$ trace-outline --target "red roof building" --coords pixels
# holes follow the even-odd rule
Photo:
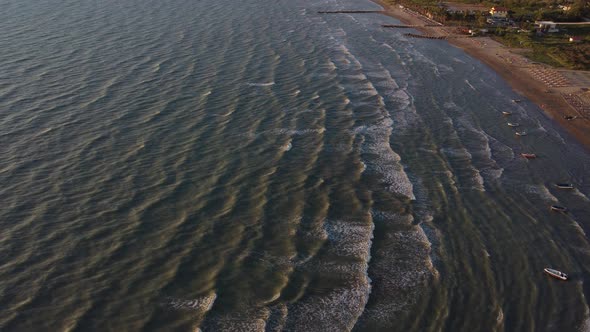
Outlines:
[[[508,15],[508,8],[504,7],[492,7],[489,12],[493,17],[504,18],[506,18]]]

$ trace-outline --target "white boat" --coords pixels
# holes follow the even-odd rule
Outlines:
[[[521,125],[518,123],[512,123],[510,122],[506,124],[511,127],[517,127]]]
[[[572,184],[568,183],[557,183],[555,184],[557,188],[564,189],[574,189],[574,186]]]
[[[502,111],[502,114],[505,116],[507,116],[512,114],[512,112],[506,111]]]
[[[567,208],[563,206],[555,205],[553,205],[549,208],[553,211],[562,212],[567,212]]]
[[[512,99],[512,102],[517,103],[521,102],[521,100],[519,99]]]
[[[520,132],[515,132],[515,135],[520,136],[525,136],[528,134],[524,131]]]
[[[544,272],[550,275],[551,276],[561,280],[566,280],[568,279],[568,275],[564,273],[554,269],[550,268],[544,268]]]

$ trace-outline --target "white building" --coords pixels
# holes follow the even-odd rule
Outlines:
[[[535,25],[539,31],[544,32],[552,33],[554,32],[558,32],[559,30],[556,23],[551,21],[537,21],[536,20]]]
[[[492,17],[497,18],[506,18],[508,15],[508,8],[504,7],[492,7],[489,12]]]

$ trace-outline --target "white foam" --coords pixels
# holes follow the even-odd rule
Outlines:
[[[411,199],[415,199],[413,192],[413,187],[409,179],[400,162],[401,159],[399,155],[392,150],[388,142],[367,144],[364,149],[366,151],[375,155],[375,159],[364,161],[369,170],[377,172],[383,177],[382,181],[386,188],[387,191],[403,195]]]
[[[454,72],[454,69],[452,67],[444,65],[445,64],[438,64],[436,68],[440,71],[438,72],[446,73],[450,73]]]
[[[370,245],[373,234],[373,225],[368,223],[333,220],[326,220],[324,224],[330,246],[332,252],[340,256],[355,257],[366,259],[370,256]]]
[[[470,81],[466,79],[464,80],[465,82],[471,89],[475,91],[478,90],[469,82]]]
[[[579,281],[576,286],[578,287],[579,291],[579,293],[582,297],[582,303],[584,303],[584,320],[580,325],[578,329],[578,331],[583,332],[590,332],[590,307],[588,307],[587,300],[584,293],[583,281]]]
[[[583,193],[576,188],[573,191],[574,194],[582,198],[587,201],[590,201],[590,199]]]
[[[363,134],[365,138],[362,148],[365,152],[371,153],[372,157],[368,160],[363,160],[367,170],[376,172],[382,176],[382,180],[388,191],[406,196],[411,199],[414,199],[413,188],[401,163],[401,158],[390,146],[389,141],[392,131],[392,126],[394,122],[391,118],[386,117],[374,124],[370,125],[361,126],[354,129],[354,134]],[[411,104],[411,97],[404,89],[399,89],[388,95],[388,100],[395,104],[401,111],[395,113],[396,120],[395,124],[396,130],[404,126],[404,122],[410,117],[407,113],[415,113],[415,110],[407,110]],[[368,82],[366,92],[375,95],[379,95],[381,105],[385,106],[385,102],[371,82]],[[397,84],[386,70],[383,70],[381,77],[387,77],[391,84],[397,86]]]
[[[534,194],[543,199],[553,202],[558,202],[558,200],[555,196],[551,194],[547,187],[541,184],[537,185],[525,185],[525,192],[529,194]]]
[[[298,130],[284,129],[279,129],[278,128],[277,133],[285,133],[289,134],[293,136],[305,135],[312,134],[321,134],[325,132],[325,127],[321,127],[323,128],[315,129],[302,129]]]
[[[253,331],[265,331],[266,322],[270,315],[270,310],[265,307],[258,307],[254,308],[248,308],[241,312],[232,312],[221,314],[217,314],[207,318],[207,325],[203,327],[205,331],[226,331],[230,332]]]
[[[342,78],[359,80],[364,81],[368,80],[365,74],[361,72],[362,73],[353,74],[341,75]]]
[[[370,292],[370,280],[367,274],[368,264],[370,257],[371,240],[373,236],[374,225],[367,219],[357,220],[334,220],[326,219],[323,223],[324,231],[311,231],[309,235],[325,237],[326,241],[324,248],[334,255],[345,257],[353,257],[359,259],[339,261],[330,260],[326,261],[317,259],[306,263],[301,267],[312,271],[328,273],[348,278],[346,285],[329,289],[327,294],[315,295],[311,293],[294,303],[288,306],[287,325],[308,331],[312,330],[333,331],[351,330],[361,314],[368,300]]]
[[[383,43],[380,45],[393,51],[394,51],[394,48],[390,46],[390,45],[386,43]]]
[[[323,145],[323,150],[329,152],[344,152],[348,153],[352,151],[353,148],[354,147],[349,144],[333,144],[327,145]]]
[[[475,185],[471,188],[474,189],[475,189],[479,191],[485,191],[485,184],[484,180],[479,171],[474,167],[472,167],[472,168],[474,172],[473,179],[475,183]]]
[[[586,234],[582,227],[578,222],[574,220],[573,222],[574,226],[578,231],[579,233],[585,237],[586,237]]]
[[[389,96],[396,99],[395,100],[399,103],[398,107],[399,106],[403,108],[406,108],[411,105],[412,97],[408,94],[407,90],[402,89],[398,89]]]
[[[429,287],[427,282],[438,278],[439,273],[434,267],[430,258],[431,246],[429,241],[421,227],[413,226],[411,228],[403,231],[385,233],[386,240],[389,245],[380,248],[380,257],[388,257],[372,264],[372,276],[375,281],[373,286],[382,292],[376,296],[370,308],[366,309],[360,322],[383,322],[395,317],[415,303],[423,291]]]
[[[188,300],[184,299],[172,298],[168,298],[165,304],[168,307],[177,310],[181,310],[198,311],[203,313],[209,311],[213,305],[217,297],[218,296],[214,293],[194,299]]]
[[[360,280],[346,288],[337,288],[324,295],[314,295],[306,296],[304,300],[288,305],[289,314],[287,320],[290,325],[302,331],[316,331],[333,332],[350,331],[354,326],[358,318],[362,312],[369,298],[369,293],[367,290],[369,286],[369,280]]]
[[[484,179],[477,168],[471,164],[472,159],[472,155],[466,148],[462,147],[456,148],[442,148],[440,149],[442,153],[449,157],[459,159],[458,162],[469,163],[463,167],[466,167],[471,172],[471,176],[467,180],[470,182],[468,187],[462,189],[474,189],[480,191],[485,191],[485,183]]]
[[[332,35],[335,37],[346,37],[347,35],[343,28],[337,28],[332,31]],[[342,46],[343,48],[343,45],[339,45]]]
[[[328,68],[332,71],[335,71],[337,68],[335,64],[335,63],[330,60],[328,60],[327,67]]]
[[[251,138],[255,138],[261,135],[277,135],[298,136],[311,135],[316,134],[320,134],[324,133],[326,129],[324,127],[316,129],[300,129],[278,128],[263,131],[256,133],[244,133],[238,134],[241,136]]]
[[[292,144],[290,139],[287,144],[284,145],[282,149],[285,151],[290,151],[292,147]]]
[[[248,83],[246,84],[250,86],[261,87],[266,87],[270,86],[275,85],[275,82],[262,82],[260,83]]]
[[[498,325],[501,325],[503,323],[504,319],[504,314],[502,309],[500,307],[498,310],[498,314],[496,320]]]
[[[438,78],[440,78],[440,72],[437,66],[433,66],[435,67],[432,67],[434,75]]]
[[[457,106],[454,102],[450,101],[446,101],[448,102],[444,102],[443,107],[446,109],[453,109],[457,108]]]
[[[54,128],[53,127],[50,127],[43,129],[39,131],[36,135],[36,136],[40,136],[50,132],[54,130]]]
[[[587,317],[584,318],[584,320],[580,326],[578,331],[583,332],[590,332],[590,317],[588,314]]]
[[[361,87],[361,88],[359,91],[360,94],[374,96],[374,95],[378,95],[378,91],[376,89],[370,81],[367,81],[365,85]]]
[[[504,170],[504,168],[488,168],[481,170],[482,175],[483,175],[490,180],[497,180],[501,178],[503,174]]]
[[[497,164],[496,160],[493,159],[491,145],[499,142],[487,134],[484,130],[475,127],[470,118],[461,115],[458,122],[461,126],[461,130],[467,131],[471,134],[476,136],[475,139],[470,139],[471,145],[479,143],[480,144],[472,149],[471,154],[479,157],[478,163],[480,170],[477,171],[485,175],[490,180],[497,180],[502,176],[504,169]]]
[[[466,148],[462,147],[459,147],[455,148],[441,148],[440,151],[444,154],[450,157],[472,160],[472,156],[471,154]]]

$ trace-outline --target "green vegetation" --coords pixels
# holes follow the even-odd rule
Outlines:
[[[590,70],[590,28],[569,28],[564,32],[539,35],[535,32],[524,33],[513,30],[497,29],[494,34],[493,38],[508,46],[527,49],[531,51],[524,53],[527,57],[534,61],[545,63],[558,67],[562,67],[571,69]],[[568,41],[570,36],[582,36],[585,38],[580,42],[573,42]]]
[[[575,69],[590,70],[590,26],[567,26],[567,30],[558,25],[559,33],[537,32],[534,21],[575,22],[583,21],[585,17],[590,17],[590,0],[502,0],[494,1],[472,0],[457,0],[446,2],[442,2],[435,0],[385,0],[393,4],[400,4],[446,25],[453,25],[474,28],[485,28],[489,30],[495,40],[512,47],[524,48],[530,50],[524,54],[534,61],[546,63],[554,66]],[[489,8],[498,6],[509,8],[509,20],[503,22],[493,21],[487,22],[490,17]],[[483,6],[483,10],[452,10],[448,8],[470,8],[464,4],[469,4]],[[582,41],[570,42],[569,37],[581,37]]]

